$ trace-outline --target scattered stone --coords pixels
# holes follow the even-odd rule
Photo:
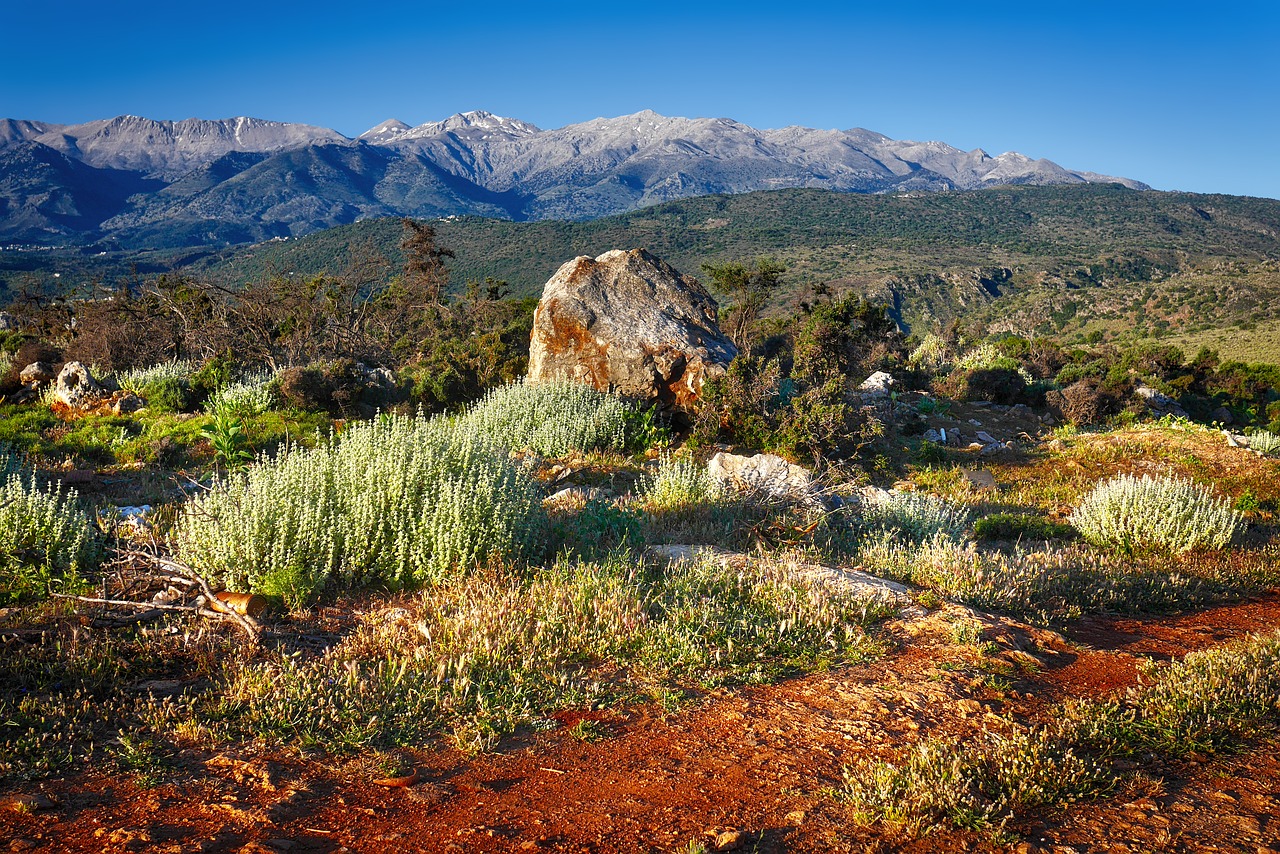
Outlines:
[[[582,503],[595,499],[603,499],[607,496],[604,490],[594,487],[587,487],[576,486],[563,488],[542,501],[544,506],[560,505],[561,504],[570,505]]]
[[[221,754],[213,757],[205,762],[206,767],[227,769],[237,783],[257,786],[261,788],[273,791],[280,786],[281,768],[273,762],[255,759],[242,759],[231,755]]]
[[[52,366],[44,362],[33,362],[24,367],[21,371],[19,376],[20,382],[25,385],[39,386],[52,381],[58,376]]]
[[[101,386],[92,376],[88,368],[82,362],[68,362],[58,375],[56,382],[56,398],[70,408],[80,408],[101,393]]]
[[[1230,410],[1224,406],[1216,409],[1211,415],[1212,420],[1225,425],[1230,425],[1234,423],[1234,417]]]
[[[945,433],[935,429],[928,429],[923,435],[923,440],[936,444],[945,444],[946,440]]]
[[[1000,442],[996,442],[988,444],[982,445],[980,449],[980,454],[985,455],[989,455],[1002,452],[1008,449],[1008,445]]]
[[[787,823],[796,826],[802,825],[806,818],[806,813],[802,810],[796,810],[787,814],[786,819]]]
[[[995,478],[992,472],[986,469],[981,469],[977,470],[964,470],[963,476],[967,483],[973,488],[979,490],[986,490],[995,489],[997,485]]]
[[[743,493],[763,495],[773,499],[790,500],[808,504],[819,503],[815,493],[813,478],[807,469],[789,462],[778,456],[770,454],[757,454],[750,457],[723,452],[717,452],[708,463],[708,473],[714,481]]]
[[[583,255],[562,265],[546,284],[533,321],[528,378],[530,382],[575,381],[680,410],[697,401],[706,380],[720,376],[737,353],[736,345],[717,326],[717,303],[694,278],[683,275],[644,249],[609,251],[593,259]]]
[[[113,400],[111,404],[111,410],[114,415],[118,416],[130,414],[138,411],[142,409],[146,406],[146,401],[137,395],[131,392],[125,392]]]
[[[1136,389],[1135,394],[1144,400],[1149,410],[1154,414],[1161,416],[1171,415],[1176,417],[1187,418],[1188,414],[1174,399],[1149,386],[1143,385]]]
[[[30,813],[55,809],[58,803],[44,794],[36,793],[16,793],[6,797],[3,801],[0,801],[0,806],[12,811]]]
[[[24,852],[37,850],[39,844],[34,840],[22,838],[16,838],[10,841],[8,848],[10,852]]]
[[[873,398],[881,398],[889,396],[896,381],[891,375],[883,371],[876,371],[863,381],[858,390],[865,396]]]
[[[716,835],[714,846],[714,850],[719,851],[730,851],[739,849],[746,841],[746,835],[740,831],[734,830],[727,830],[721,832]]]
[[[983,431],[978,431],[975,436],[977,440],[985,445],[996,444],[1000,443],[998,439]]]
[[[6,311],[0,311],[0,332],[12,332],[19,331],[19,325],[17,319],[10,313]]]

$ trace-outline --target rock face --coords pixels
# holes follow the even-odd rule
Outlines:
[[[547,283],[534,317],[528,378],[530,382],[574,381],[676,409],[686,408],[697,399],[706,380],[719,376],[737,353],[735,345],[718,329],[716,303],[695,279],[683,275],[643,249],[609,251],[594,259],[584,255],[564,264]]]
[[[76,408],[80,407],[101,393],[101,387],[94,379],[85,365],[80,362],[68,362],[62,369],[57,378],[56,385],[56,398],[69,407]]]

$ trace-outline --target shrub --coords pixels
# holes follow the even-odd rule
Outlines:
[[[264,413],[271,409],[277,400],[272,385],[275,374],[268,369],[264,369],[247,373],[241,380],[225,385],[213,393],[205,403],[205,409],[208,414],[218,420],[251,418]]]
[[[183,381],[174,377],[162,377],[149,382],[139,393],[146,401],[148,408],[157,412],[181,412],[188,408],[190,401],[190,391]]]
[[[869,502],[862,510],[861,524],[866,529],[889,538],[905,539],[917,543],[932,540],[940,535],[947,538],[960,539],[969,525],[970,514],[967,508],[941,498],[921,493],[901,492],[891,494],[883,500]]]
[[[463,421],[479,432],[514,449],[527,449],[546,457],[562,457],[573,451],[624,451],[627,447],[628,405],[618,396],[580,384],[563,382],[528,384],[521,382],[507,385],[491,391],[463,416]]]
[[[1251,449],[1258,451],[1266,455],[1274,455],[1280,452],[1280,436],[1266,430],[1258,430],[1251,433],[1248,437],[1248,444]]]
[[[226,587],[282,597],[292,605],[310,600],[327,585],[346,587],[376,586],[394,589],[418,586],[467,567],[495,552],[520,560],[536,553],[544,520],[535,483],[525,469],[517,466],[501,447],[469,426],[436,419],[384,416],[374,421],[355,424],[338,437],[308,451],[292,450],[276,460],[264,459],[186,505],[175,538],[180,557]]]
[[[1125,552],[1156,551],[1184,552],[1199,548],[1221,548],[1229,543],[1242,519],[1227,501],[1215,497],[1206,490],[1190,482],[1168,477],[1120,475],[1096,486],[1071,515],[1070,521],[1090,543],[1102,547],[1113,547]]]
[[[1084,378],[1073,382],[1061,391],[1053,391],[1046,395],[1046,403],[1065,420],[1076,425],[1097,424],[1120,412],[1123,405],[1123,396],[1109,389],[1100,381],[1094,378]]]
[[[90,518],[80,506],[75,490],[63,492],[60,486],[41,486],[33,476],[10,472],[0,485],[0,606],[29,597],[46,595],[54,589],[76,587],[82,571],[89,568],[97,554],[97,535]],[[7,467],[12,467],[7,454],[0,458]]]
[[[197,369],[196,363],[188,360],[178,360],[158,364],[149,367],[115,372],[115,379],[120,388],[146,397],[146,389],[159,381],[172,380],[185,386]]]
[[[644,477],[641,493],[642,500],[649,509],[661,511],[676,510],[695,505],[713,503],[721,497],[722,492],[721,485],[711,477],[705,465],[700,465],[692,457],[665,455],[660,459],[658,468],[654,474]]]
[[[1042,517],[1028,514],[996,513],[978,519],[974,525],[974,535],[979,540],[1021,540],[1025,539],[1044,540],[1066,538],[1076,535],[1075,529],[1069,525],[1052,522]]]

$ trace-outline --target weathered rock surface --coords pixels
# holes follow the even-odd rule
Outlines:
[[[896,381],[891,375],[883,371],[876,371],[866,378],[859,387],[859,391],[865,396],[876,398],[889,396]]]
[[[75,408],[83,406],[101,393],[101,387],[84,364],[78,361],[66,363],[57,377],[56,386],[56,398],[67,406]]]
[[[9,332],[18,331],[19,327],[19,323],[13,315],[6,311],[0,311],[0,332]]]
[[[22,369],[19,376],[21,383],[25,385],[42,385],[55,379],[57,375],[52,366],[44,362],[33,362]]]
[[[697,399],[706,381],[722,374],[738,350],[717,326],[717,304],[695,279],[685,276],[643,249],[609,251],[594,259],[583,255],[562,265],[546,285],[534,318],[528,378],[530,382],[576,381],[673,408],[686,408]]]
[[[718,452],[708,462],[708,473],[713,480],[737,492],[763,494],[771,498],[796,501],[803,503],[818,503],[814,481],[809,471],[778,456],[770,454],[747,456]]]
[[[1170,415],[1186,419],[1188,415],[1176,400],[1151,387],[1143,385],[1137,388],[1135,393],[1144,400],[1147,406],[1153,414],[1160,416]]]
[[[777,567],[793,576],[818,585],[891,604],[904,605],[910,602],[909,589],[904,585],[872,575],[857,569],[792,561],[787,561]],[[681,544],[651,545],[647,550],[650,554],[673,563],[681,561],[708,560],[730,567],[740,567],[755,559],[744,554],[725,551],[712,546]]]

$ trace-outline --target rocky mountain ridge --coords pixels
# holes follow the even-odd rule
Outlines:
[[[1138,181],[1075,171],[1011,151],[994,157],[980,149],[966,152],[941,142],[900,141],[860,128],[843,131],[793,127],[762,131],[729,119],[665,117],[650,111],[545,130],[520,120],[474,111],[414,126],[392,118],[353,139],[326,128],[248,118],[166,121],[126,116],[69,126],[15,118],[0,120],[0,241],[42,243],[106,242],[129,247],[227,244],[296,235],[376,216],[435,217],[472,214],[516,220],[589,219],[687,197],[793,187],[821,188],[858,193],[967,190],[1007,184],[1119,183],[1134,189],[1148,188]]]

